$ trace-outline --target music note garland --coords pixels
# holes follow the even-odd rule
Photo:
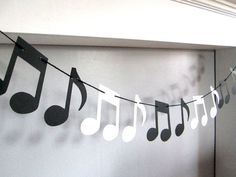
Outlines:
[[[3,95],[7,91],[13,71],[18,57],[25,61],[33,67],[40,72],[38,83],[36,90],[35,96],[32,96],[30,93],[20,92],[13,95],[10,100],[10,105],[13,110],[18,113],[25,114],[30,113],[34,111],[38,108],[42,90],[47,64],[48,59],[20,37],[17,37],[17,45],[15,45],[5,76],[3,80],[0,79],[0,95]],[[50,107],[45,113],[45,121],[48,125],[53,126],[59,125],[63,123],[67,120],[69,112],[69,108],[72,90],[72,84],[74,83],[80,90],[82,97],[81,105],[79,111],[83,107],[86,101],[87,97],[87,93],[85,87],[81,81],[79,76],[75,68],[72,68],[69,82],[67,95],[65,108],[55,105]]]
[[[210,111],[210,117],[215,118],[217,111],[217,106],[221,109],[224,104],[228,104],[230,100],[230,95],[227,83],[226,82],[230,75],[232,75],[234,83],[231,93],[236,94],[236,83],[235,79],[236,71],[235,72],[236,67],[230,69],[230,74],[214,89],[211,85],[209,94],[201,96],[194,96],[193,100],[185,103],[181,97],[181,104],[171,105],[156,100],[154,105],[147,103],[142,103],[138,95],[135,95],[135,101],[130,100],[120,96],[115,92],[104,86],[100,85],[99,89],[81,80],[75,68],[72,68],[70,75],[49,62],[47,58],[39,52],[32,46],[22,39],[23,38],[18,37],[16,42],[4,33],[0,31],[3,34],[15,43],[14,49],[5,75],[4,80],[0,79],[0,95],[6,93],[18,56],[40,72],[36,92],[34,96],[28,93],[20,92],[13,95],[10,100],[10,105],[13,110],[18,113],[25,114],[33,112],[38,108],[41,96],[42,89],[47,66],[47,64],[70,77],[66,99],[65,108],[57,105],[54,105],[47,109],[45,113],[45,122],[51,126],[56,126],[65,122],[68,118],[69,114],[69,110],[73,84],[75,84],[80,90],[82,98],[79,110],[81,110],[85,103],[87,98],[87,92],[84,84],[91,87],[99,92],[98,99],[97,118],[85,118],[81,125],[81,132],[86,135],[91,135],[97,132],[100,128],[101,116],[102,101],[105,101],[115,106],[116,110],[115,125],[111,124],[106,125],[103,131],[104,140],[110,141],[117,137],[119,132],[119,113],[120,99],[126,100],[134,103],[134,119],[133,126],[128,126],[123,130],[122,137],[125,142],[128,142],[132,140],[136,134],[137,108],[141,110],[143,118],[142,126],[146,119],[146,113],[144,105],[155,107],[155,127],[149,129],[147,133],[147,140],[152,141],[159,135],[158,122],[158,112],[165,113],[167,117],[167,128],[161,131],[161,141],[167,141],[171,136],[171,128],[169,108],[173,106],[181,106],[181,123],[176,126],[175,131],[176,136],[179,136],[183,133],[185,125],[183,110],[185,109],[187,113],[187,120],[189,120],[190,111],[187,104],[194,103],[196,117],[192,119],[191,126],[194,130],[197,126],[199,121],[197,106],[202,105],[204,110],[204,114],[201,120],[202,125],[206,126],[208,119],[204,98],[211,93],[212,96],[213,106]],[[223,88],[226,88],[227,95],[224,97],[223,92]],[[220,90],[220,96],[217,91],[218,87]]]

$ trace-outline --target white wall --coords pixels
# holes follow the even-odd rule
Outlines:
[[[229,90],[231,97],[230,103],[224,106],[217,117],[217,135],[216,133],[217,141],[217,157],[216,161],[217,169],[216,167],[217,173],[217,177],[225,176],[229,177],[233,177],[236,175],[236,171],[235,167],[236,163],[236,141],[235,136],[236,132],[235,125],[236,127],[235,114],[235,106],[236,102],[235,95],[232,94],[232,87],[235,83],[232,76],[227,80]],[[217,81],[222,81],[230,72],[229,68],[231,67],[233,68],[236,64],[235,60],[236,52],[236,48],[230,48],[232,49],[217,50]],[[224,96],[227,94],[225,87],[223,90]]]
[[[143,128],[139,119],[137,134],[134,140],[128,144],[121,141],[121,133],[125,126],[132,124],[133,112],[133,105],[121,100],[120,119],[120,134],[113,142],[107,142],[102,138],[102,129],[94,136],[84,136],[80,130],[80,124],[87,117],[96,117],[97,92],[87,86],[88,100],[83,110],[77,111],[81,99],[79,91],[74,86],[69,119],[63,126],[55,127],[50,127],[45,124],[43,116],[46,109],[54,104],[64,105],[68,81],[67,77],[48,66],[46,74],[40,106],[35,112],[23,115],[15,113],[9,106],[9,100],[14,93],[21,91],[34,93],[37,82],[38,73],[23,61],[18,59],[8,91],[0,97],[0,112],[1,117],[0,130],[0,176],[9,177],[69,177],[154,177],[158,176],[165,177],[213,177],[213,121],[210,117],[207,127],[200,126],[195,130],[190,129],[190,122],[187,123],[185,133],[180,137],[176,137],[174,130],[176,126],[181,120],[179,107],[171,108],[170,112],[171,116],[172,136],[170,140],[164,143],[160,139],[160,135],[154,142],[147,142],[146,135],[148,129],[154,125],[154,108],[147,106],[147,121]],[[69,73],[72,66],[77,68],[82,79],[98,87],[100,83],[124,96],[133,99],[136,93],[140,95],[141,101],[154,103],[154,99],[171,102],[179,94],[176,88],[181,90],[180,94],[187,101],[192,99],[192,95],[203,94],[209,91],[209,86],[213,84],[213,53],[209,51],[171,50],[88,47],[50,46],[37,46],[37,48],[49,58],[51,62]],[[0,45],[0,78],[4,77],[10,58],[13,46]],[[114,122],[114,108],[107,103],[103,103],[104,108],[102,112],[102,128],[109,122]],[[160,115],[160,129],[166,128],[166,115]],[[194,85],[184,82],[184,75],[195,79]],[[208,114],[212,103],[211,96],[206,99]],[[190,120],[195,116],[193,104],[190,104],[191,113]],[[195,71],[199,66],[203,67],[202,74]],[[198,73],[200,81],[196,81]],[[200,107],[200,116],[203,111]],[[141,118],[139,113],[138,118]]]
[[[181,4],[168,0],[128,0],[130,1],[122,0],[117,1],[105,0],[94,1],[88,0],[43,0],[39,1],[23,0],[9,0],[7,1],[1,1],[0,9],[1,29],[6,32],[32,33],[39,34],[49,34],[79,36],[102,37],[110,38],[137,39],[155,41],[179,42],[186,43],[236,46],[235,38],[236,24],[236,19]]]

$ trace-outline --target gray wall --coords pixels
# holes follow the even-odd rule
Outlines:
[[[217,177],[227,176],[228,177],[236,177],[236,141],[235,137],[236,133],[236,124],[235,117],[236,119],[235,110],[235,106],[236,102],[235,95],[232,94],[232,87],[235,82],[231,76],[227,81],[229,90],[231,97],[230,103],[224,106],[220,112],[217,117],[217,135],[216,133],[217,139],[217,161],[216,165]],[[230,72],[229,68],[231,67],[233,68],[236,64],[235,60],[236,54],[236,48],[232,48],[228,49],[217,50],[217,80],[220,81],[226,77]],[[223,90],[225,96],[227,94],[226,90]]]
[[[50,177],[54,176],[61,177],[192,177],[213,177],[213,119],[209,118],[207,127],[200,125],[194,131],[190,127],[190,121],[187,123],[185,131],[181,137],[177,137],[174,132],[175,127],[180,121],[180,107],[170,108],[172,132],[172,136],[168,142],[162,142],[159,136],[154,142],[147,142],[146,135],[148,129],[154,125],[154,108],[146,106],[147,114],[147,120],[141,128],[141,117],[138,113],[138,128],[136,137],[131,143],[122,142],[121,133],[125,126],[132,124],[134,104],[121,101],[120,110],[120,132],[118,137],[109,143],[102,138],[102,129],[109,122],[114,122],[115,109],[107,103],[103,103],[101,131],[92,136],[86,136],[81,133],[80,128],[81,122],[87,117],[96,117],[97,97],[99,92],[87,87],[88,99],[84,108],[78,112],[81,97],[78,89],[74,86],[69,118],[64,125],[57,127],[50,127],[45,124],[43,116],[46,109],[54,104],[64,105],[68,81],[67,77],[48,66],[39,107],[35,112],[23,115],[15,113],[9,106],[9,100],[14,93],[22,91],[34,93],[39,73],[22,60],[18,60],[7,93],[0,97],[0,113],[1,117],[0,130],[0,176],[9,177]],[[214,80],[213,69],[213,53],[209,51],[199,51],[144,49],[118,48],[54,46],[37,46],[37,48],[49,58],[51,62],[69,73],[72,66],[76,67],[82,79],[96,86],[102,84],[124,96],[134,100],[135,94],[139,94],[142,101],[153,103],[155,99],[175,104],[180,96],[184,97],[185,101],[191,100],[193,95],[204,94],[208,91]],[[0,45],[0,78],[4,77],[10,58],[13,46]],[[167,127],[166,115],[160,114],[160,129]],[[208,114],[212,103],[211,97],[206,97],[206,103]],[[191,111],[190,120],[194,117],[195,113],[193,104],[189,104]],[[193,82],[185,82],[186,75]],[[203,111],[200,107],[200,116]]]

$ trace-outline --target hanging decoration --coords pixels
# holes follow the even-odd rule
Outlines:
[[[140,104],[141,101],[138,95],[136,93],[135,98],[135,102],[136,102],[134,106],[134,115],[133,126],[126,126],[123,131],[122,136],[123,141],[125,142],[129,142],[134,138],[136,134],[137,119],[137,115],[138,107],[141,111],[143,120],[142,122],[142,126],[143,126],[146,120],[146,110],[144,106],[145,105]]]
[[[96,133],[100,128],[101,120],[102,102],[105,101],[109,103],[114,106],[115,106],[116,110],[115,123],[115,125],[111,124],[106,125],[103,130],[103,136],[105,140],[109,141],[114,139],[118,136],[119,130],[119,118],[120,100],[115,97],[120,95],[117,93],[102,85],[100,85],[98,89],[103,90],[106,94],[99,92],[98,97],[97,113],[97,117],[95,118],[85,118],[81,125],[81,130],[83,134],[88,135],[92,135]]]
[[[147,133],[147,138],[150,142],[151,141],[155,140],[159,133],[159,130],[158,125],[159,127],[158,120],[158,112],[163,113],[165,113],[167,116],[168,128],[161,131],[161,139],[162,141],[166,141],[170,138],[171,134],[171,130],[170,117],[169,108],[169,104],[162,102],[160,102],[156,100],[155,103],[155,127],[150,128]]]
[[[193,118],[191,122],[191,127],[192,129],[196,129],[197,125],[198,127],[199,122],[198,109],[198,105],[202,105],[203,106],[204,114],[201,119],[201,122],[203,126],[206,126],[208,119],[206,108],[204,100],[202,97],[202,95],[200,96],[193,96],[193,99],[197,101],[192,102],[194,103],[194,108],[196,117]]]
[[[38,108],[44,81],[47,65],[49,65],[59,71],[68,76],[69,80],[65,104],[65,108],[58,105],[54,105],[45,110],[44,119],[47,125],[52,126],[57,126],[63,124],[68,119],[73,86],[74,85],[78,88],[81,94],[81,102],[78,110],[80,111],[84,106],[87,100],[87,93],[85,85],[90,87],[98,91],[98,98],[97,113],[96,117],[89,117],[84,119],[81,124],[81,132],[85,135],[93,135],[99,131],[102,118],[101,116],[102,104],[104,101],[114,106],[116,110],[115,123],[106,125],[103,130],[103,136],[105,140],[110,141],[115,139],[119,133],[119,124],[120,100],[128,101],[134,104],[134,114],[133,125],[127,126],[124,129],[122,133],[122,138],[124,142],[129,142],[133,140],[136,134],[137,124],[137,113],[139,108],[142,115],[142,127],[146,120],[146,111],[145,106],[151,106],[155,108],[155,119],[154,126],[149,129],[146,134],[148,141],[154,141],[160,133],[160,139],[165,142],[169,140],[172,134],[170,108],[173,107],[180,106],[181,110],[181,122],[176,126],[175,131],[176,136],[181,136],[185,129],[186,121],[189,121],[190,112],[188,104],[194,103],[195,116],[190,123],[192,129],[196,129],[200,120],[202,126],[206,126],[208,121],[208,116],[205,103],[204,98],[211,94],[212,98],[213,106],[210,110],[210,117],[214,119],[217,114],[218,108],[221,109],[224,104],[228,104],[230,100],[230,95],[228,86],[226,82],[231,75],[234,83],[231,90],[234,96],[236,93],[236,65],[234,68],[230,68],[230,73],[216,88],[210,87],[210,91],[204,95],[193,96],[193,100],[186,102],[181,98],[179,104],[170,104],[156,100],[155,99],[155,104],[141,102],[140,96],[136,94],[134,100],[123,97],[114,91],[101,84],[98,88],[82,80],[81,79],[76,69],[72,67],[70,74],[67,73],[48,61],[48,58],[42,54],[20,37],[18,37],[16,42],[3,32],[1,30],[0,32],[15,44],[13,51],[4,79],[0,79],[0,95],[6,94],[16,61],[18,57],[25,61],[40,73],[35,95],[23,92],[19,92],[13,95],[10,100],[10,105],[12,110],[20,114],[25,114],[33,112]],[[158,122],[159,118],[158,113],[162,113],[166,115],[167,128],[160,131]],[[198,106],[203,106],[204,114],[200,119],[198,115]],[[226,90],[226,96],[224,96],[223,90]],[[188,115],[184,117],[184,111]],[[217,90],[219,87],[219,93]]]
[[[13,110],[18,113],[23,114],[29,113],[33,112],[38,108],[42,90],[47,64],[41,61],[40,58],[45,58],[45,61],[47,61],[47,58],[22,39],[23,38],[18,37],[18,38],[11,57],[10,62],[7,69],[4,80],[0,80],[0,93],[1,95],[5,93],[7,91],[14,67],[18,56],[29,64],[37,70],[38,70],[40,74],[39,77],[37,86],[35,96],[28,94],[30,93],[20,92],[15,94],[11,97],[10,101],[10,105]]]
[[[187,121],[189,121],[190,111],[188,106],[181,97],[181,115],[182,121],[181,123],[177,125],[175,130],[176,136],[180,136],[184,131],[185,127],[184,114],[183,110],[185,109],[187,113]]]
[[[72,92],[72,88],[74,83],[79,89],[81,93],[82,99],[79,109],[80,110],[82,109],[87,99],[87,92],[85,87],[83,83],[78,81],[80,80],[80,78],[76,70],[76,68],[72,68],[69,80],[68,88],[67,93],[65,105],[65,108],[60,107],[62,106],[54,105],[52,106],[47,109],[44,116],[45,121],[48,125],[52,126],[56,126],[64,123],[68,118],[69,114],[69,110]],[[56,120],[55,118],[56,116]]]
[[[211,93],[213,102],[213,106],[210,111],[210,114],[211,118],[215,119],[214,118],[216,117],[217,113],[217,108],[216,103],[218,106],[219,102],[219,95],[217,91],[211,86],[210,87]]]

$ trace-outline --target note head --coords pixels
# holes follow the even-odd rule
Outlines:
[[[126,128],[124,129],[122,134],[122,138],[124,142],[130,142],[134,137],[136,133],[136,131],[134,127],[132,126],[126,126],[128,127],[124,127]]]
[[[11,97],[10,101],[10,105],[12,109],[16,112],[21,114],[25,114],[30,113],[36,110],[38,106],[36,102],[34,97],[31,95],[27,93],[23,92],[19,92],[15,94]]]
[[[154,128],[150,128],[147,133],[147,137],[148,141],[152,141],[155,140],[158,135],[158,129]]]
[[[165,142],[166,141],[170,138],[171,134],[171,133],[170,129],[164,129],[161,133],[161,140]]]
[[[92,135],[96,133],[99,129],[100,126],[98,125],[100,124],[96,119],[92,118],[86,118],[81,124],[81,132],[85,135]]]
[[[201,122],[203,126],[206,126],[208,121],[208,119],[207,115],[203,115],[202,118]]]
[[[184,130],[184,125],[182,124],[178,124],[176,127],[175,132],[176,136],[180,136],[182,134]]]
[[[68,116],[64,108],[61,107],[57,105],[54,105],[52,106],[46,110],[44,117],[45,122],[50,126],[57,126],[62,124],[67,120]]]
[[[105,140],[110,141],[116,138],[118,135],[119,130],[118,127],[117,127],[114,125],[109,124],[111,125],[106,125],[103,130],[103,136]]]
[[[215,118],[217,113],[217,109],[214,107],[212,108],[211,108],[210,112],[210,116],[213,118]]]

